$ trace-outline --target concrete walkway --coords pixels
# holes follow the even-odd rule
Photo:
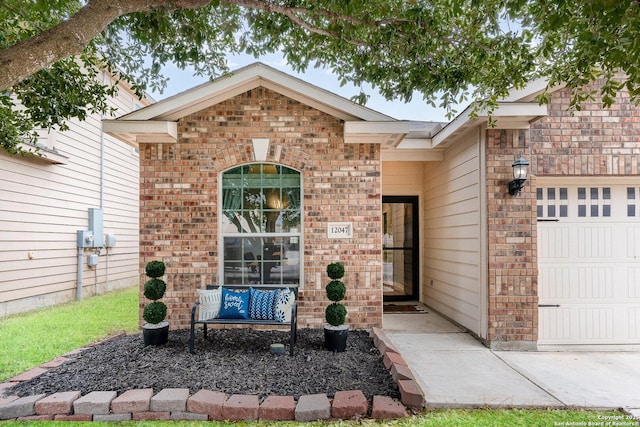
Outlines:
[[[518,407],[523,408],[561,408],[572,407],[596,409],[624,409],[640,418],[640,352],[525,352],[491,351],[470,335],[427,308],[427,313],[395,314],[385,314],[383,320],[383,330],[405,359],[424,393],[428,408]]]

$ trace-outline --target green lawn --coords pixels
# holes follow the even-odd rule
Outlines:
[[[578,411],[534,410],[481,410],[442,410],[432,411],[398,420],[382,421],[368,419],[355,421],[289,422],[247,422],[227,423],[221,422],[159,421],[135,422],[135,426],[162,427],[176,424],[186,427],[248,426],[265,426],[346,427],[364,426],[433,427],[547,427],[602,425],[636,427],[638,423],[631,420],[624,420],[624,415],[619,412]],[[65,427],[76,426],[87,426],[96,427],[102,425],[111,425],[107,423],[91,423],[65,422]],[[53,427],[61,425],[59,421],[51,422],[29,422],[29,426],[48,426]],[[24,422],[7,421],[0,423],[3,426],[25,426]],[[622,419],[611,418],[607,417],[622,417]]]
[[[138,330],[138,286],[62,305],[0,319],[0,382],[5,380],[68,352],[101,339],[123,331],[131,333]]]

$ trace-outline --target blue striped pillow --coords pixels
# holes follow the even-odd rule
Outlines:
[[[250,288],[250,293],[249,314],[250,318],[258,320],[275,320],[275,308],[278,297],[279,289],[266,291]]]

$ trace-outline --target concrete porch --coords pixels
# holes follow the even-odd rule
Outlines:
[[[405,313],[385,313],[383,317],[383,329],[385,334],[398,349],[414,374],[416,381],[423,390],[427,408],[466,408],[489,407],[546,408],[564,408],[568,407],[617,409],[623,408],[636,416],[640,415],[640,351],[579,352],[575,351],[551,352],[491,351],[471,335],[423,305],[425,312]]]

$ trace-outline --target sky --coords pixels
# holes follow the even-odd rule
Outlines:
[[[359,88],[352,86],[340,86],[339,80],[330,70],[309,68],[305,73],[296,73],[279,54],[273,54],[256,59],[247,55],[229,57],[228,64],[231,71],[258,61],[286,73],[302,79],[307,82],[334,93],[348,99],[359,93]],[[422,95],[417,93],[409,104],[401,101],[387,101],[373,89],[365,87],[365,92],[371,96],[365,106],[399,120],[433,121],[440,122],[450,122],[445,116],[446,112],[444,109],[437,109],[430,106],[422,99]],[[170,64],[163,71],[169,80],[163,93],[151,92],[152,96],[158,101],[181,92],[208,81],[208,77],[194,76],[192,70],[182,70]]]

